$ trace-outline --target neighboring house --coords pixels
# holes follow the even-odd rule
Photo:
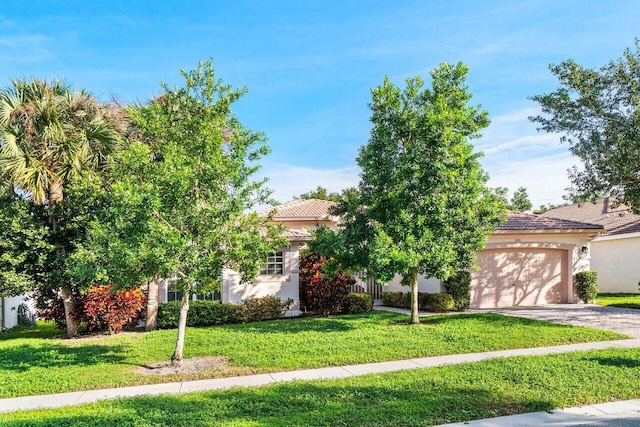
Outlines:
[[[542,217],[538,215],[514,212],[509,212],[507,223],[497,226],[482,250],[477,252],[477,264],[479,268],[471,273],[471,308],[485,308],[542,305],[553,303],[574,303],[573,274],[589,268],[589,239],[604,230],[601,225],[574,221]],[[420,292],[440,293],[444,290],[438,279],[421,277],[419,283]],[[401,286],[398,277],[387,285],[385,291],[405,291],[409,289]]]
[[[25,302],[26,296],[22,295],[23,296],[9,297],[0,297],[0,331],[12,328],[18,325],[18,312],[19,306]]]
[[[310,231],[321,225],[335,227],[338,219],[328,214],[329,208],[335,205],[335,202],[313,199],[299,199],[258,212],[259,215],[266,216],[271,213],[274,222],[286,226],[284,234],[290,245],[280,248],[266,260],[255,283],[249,284],[240,283],[240,277],[238,273],[229,269],[224,269],[222,273],[222,289],[220,293],[208,295],[194,295],[192,299],[202,299],[219,300],[226,302],[238,303],[246,299],[270,296],[274,295],[284,300],[290,298],[294,301],[286,316],[296,316],[300,314],[299,293],[298,264],[300,252],[313,237]],[[167,279],[161,279],[159,286],[159,303],[181,299],[182,295],[171,286],[177,281],[175,277]]]
[[[601,292],[639,293],[640,269],[640,215],[633,214],[628,205],[615,205],[615,198],[605,197],[594,202],[587,202],[561,207],[547,211],[542,216],[599,224],[603,226],[606,231],[591,241],[591,270],[598,272],[598,287]]]
[[[497,227],[486,243],[485,248],[477,254],[478,271],[472,271],[471,308],[506,307],[575,302],[573,276],[576,272],[589,269],[589,241],[604,230],[602,225],[569,220],[549,218],[531,214],[510,212],[506,223]],[[197,298],[217,299],[237,303],[244,299],[274,295],[283,299],[291,298],[295,302],[287,315],[294,316],[300,314],[298,264],[300,253],[313,237],[311,232],[321,224],[335,228],[339,219],[328,213],[334,202],[312,199],[300,199],[274,207],[273,221],[287,227],[285,234],[290,244],[280,249],[269,257],[255,283],[241,284],[237,273],[226,269],[222,274],[222,291],[219,295],[201,296]],[[371,280],[367,282],[358,281],[357,286],[378,298],[380,289],[387,291],[408,292],[408,288],[401,285],[399,275],[387,284],[374,286]],[[444,291],[439,279],[419,277],[419,292],[437,293]],[[171,290],[171,278],[160,285],[160,302],[177,299],[182,296]],[[268,215],[268,211],[261,211],[260,215]]]

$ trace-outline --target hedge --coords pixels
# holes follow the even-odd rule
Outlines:
[[[419,293],[418,304],[420,310],[442,312],[454,310],[454,299],[449,293],[436,293],[432,294],[426,293]],[[410,292],[382,292],[382,303],[386,306],[410,309],[411,307],[411,296]]]

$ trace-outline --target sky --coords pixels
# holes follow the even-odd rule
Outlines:
[[[0,1],[0,87],[7,87],[15,77],[63,78],[79,89],[86,89],[105,102],[114,97],[126,103],[143,102],[161,91],[160,83],[181,84],[180,69],[193,69],[200,60],[213,59],[217,77],[237,88],[247,86],[248,92],[234,107],[234,113],[247,128],[266,133],[272,152],[262,163],[261,176],[267,177],[276,199],[282,202],[322,185],[334,192],[358,184],[359,170],[354,157],[369,138],[371,89],[381,84],[385,75],[401,87],[406,79],[420,74],[428,83],[430,71],[443,62],[462,62],[469,66],[468,84],[473,104],[488,110],[492,123],[474,143],[476,150],[484,153],[481,164],[490,177],[488,185],[509,187],[511,193],[520,186],[526,187],[533,204],[560,203],[569,183],[566,169],[580,162],[571,156],[566,145],[559,144],[559,136],[538,132],[528,117],[539,113],[538,105],[528,98],[557,89],[557,80],[549,71],[548,64],[573,59],[585,66],[598,68],[619,57],[640,35],[640,4],[637,0],[469,1],[301,1],[104,1]]]

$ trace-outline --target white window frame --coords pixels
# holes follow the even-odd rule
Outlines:
[[[260,275],[277,276],[281,276],[285,274],[285,251],[278,251],[271,254],[267,257],[266,265],[265,263],[260,269]]]

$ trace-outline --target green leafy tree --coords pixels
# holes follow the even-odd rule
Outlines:
[[[207,293],[219,289],[222,268],[230,268],[239,272],[243,283],[251,283],[259,272],[259,268],[270,253],[286,243],[279,227],[271,225],[269,219],[246,213],[255,205],[265,203],[270,193],[264,186],[264,181],[252,181],[251,177],[259,168],[258,161],[269,151],[263,134],[246,129],[232,113],[231,106],[247,89],[236,90],[216,79],[212,62],[199,62],[197,69],[181,73],[185,80],[185,86],[172,88],[163,85],[164,93],[145,104],[137,106],[129,111],[137,140],[115,157],[111,169],[113,180],[106,215],[92,223],[87,246],[77,257],[86,259],[85,270],[78,273],[80,277],[101,277],[125,286],[142,283],[176,272],[179,279],[176,286],[182,294],[178,331],[172,365],[182,364],[186,323],[190,300],[193,293]]]
[[[519,187],[514,193],[511,199],[508,209],[519,212],[523,212],[531,210],[533,206],[530,200],[525,187]]]
[[[640,148],[639,142],[640,127],[640,40],[635,39],[635,50],[626,49],[622,57],[598,69],[586,68],[571,60],[549,65],[551,72],[558,78],[560,87],[556,91],[531,98],[541,104],[543,115],[531,117],[544,131],[562,133],[561,142],[568,143],[571,153],[582,161],[584,167],[581,171],[575,167],[570,170],[572,185],[572,199],[594,199],[603,194],[610,194],[633,208],[634,212],[640,213]]]
[[[305,193],[301,194],[298,198],[303,199],[315,199],[331,201],[336,202],[340,201],[341,197],[341,193],[332,192],[328,192],[328,190],[322,186],[318,186],[315,190]]]
[[[73,91],[69,85],[60,81],[49,82],[42,80],[12,80],[12,86],[0,92],[0,176],[3,180],[2,189],[13,188],[17,193],[26,195],[34,204],[47,206],[50,227],[58,258],[57,263],[63,263],[66,256],[65,244],[60,233],[60,217],[64,203],[64,189],[66,184],[75,178],[98,171],[104,165],[107,156],[122,139],[111,110],[83,91]],[[64,281],[58,284],[64,301],[68,338],[78,333],[78,325],[73,316],[73,294],[71,282]]]
[[[46,215],[41,206],[35,206],[15,195],[0,197],[0,297],[11,297],[35,290],[40,282],[44,281],[50,259],[54,252],[54,247],[49,243],[50,229],[42,222]]]
[[[419,274],[445,279],[455,272],[473,267],[475,260],[475,251],[481,249],[487,237],[504,216],[504,210],[500,201],[485,184],[488,178],[477,161],[481,154],[474,151],[470,139],[479,137],[479,131],[490,124],[487,113],[478,106],[468,105],[471,97],[466,85],[467,67],[460,63],[456,65],[442,64],[431,72],[432,88],[424,89],[421,77],[409,78],[402,90],[385,78],[383,85],[373,89],[370,103],[372,128],[369,143],[361,147],[357,161],[362,169],[358,190],[347,194],[334,212],[343,218],[336,233],[326,228],[320,229],[312,249],[333,257],[352,269],[366,269],[368,275],[387,282],[397,273],[403,276],[403,284],[412,286],[411,323],[418,323],[418,278]]]

